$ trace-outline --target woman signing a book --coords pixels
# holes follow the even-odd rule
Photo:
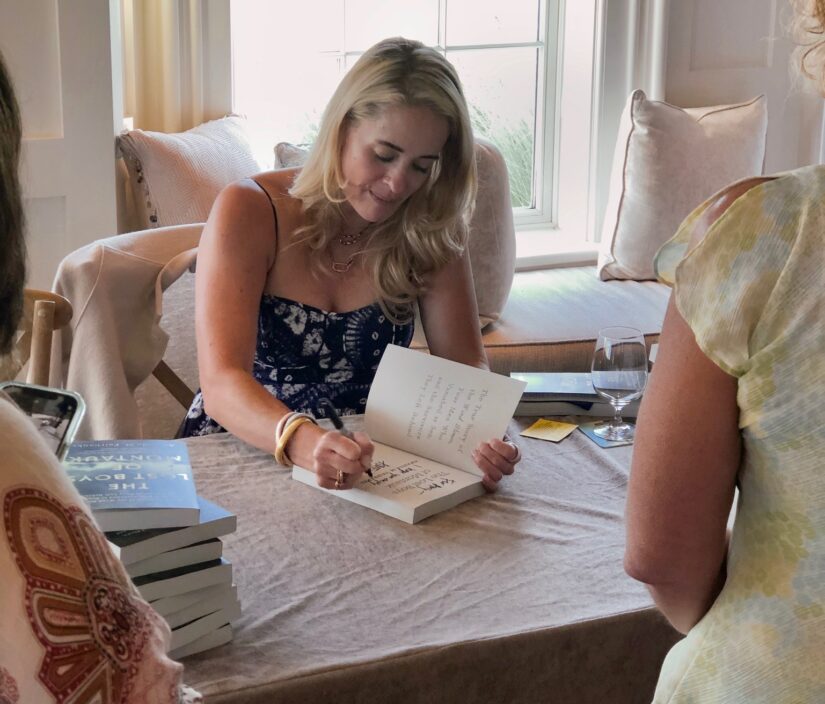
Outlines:
[[[476,189],[473,139],[465,99],[455,69],[442,55],[414,40],[386,39],[368,50],[343,78],[324,113],[316,142],[304,167],[264,173],[227,186],[215,202],[200,243],[196,281],[196,329],[201,386],[178,432],[183,437],[227,430],[288,464],[294,462],[315,472],[320,487],[350,489],[369,464],[374,447],[364,433],[350,437],[318,427],[312,418],[329,416],[320,399],[329,398],[339,415],[362,413],[376,369],[387,344],[410,346],[417,303],[431,354],[486,369],[466,246],[469,220]],[[484,486],[491,491],[505,474],[511,474],[519,457],[516,445],[494,438],[473,449],[473,459],[484,474]]]

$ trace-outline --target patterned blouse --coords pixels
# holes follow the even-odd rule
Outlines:
[[[167,657],[170,627],[140,596],[120,562],[115,557],[84,502],[29,418],[0,392],[0,504],[3,514],[0,542],[0,700],[3,704],[113,702],[124,704],[190,704],[203,701],[198,693],[180,684],[182,666]]]
[[[657,255],[657,269],[661,279],[674,284],[675,302],[704,353],[725,372],[737,377],[743,457],[738,473],[739,503],[729,551],[726,585],[706,615],[666,657],[654,701],[676,704],[689,702],[790,704],[825,702],[825,418],[825,166],[801,168],[754,187],[738,198],[710,229],[703,241],[684,257],[694,223],[711,201],[706,202],[687,218],[674,238]]]
[[[364,413],[370,386],[387,344],[409,346],[413,336],[414,322],[398,325],[388,320],[377,302],[345,313],[334,313],[278,296],[264,295],[260,306],[256,352],[253,367],[253,376],[272,394],[293,410],[325,418],[326,410],[317,403],[322,398],[328,397],[341,415]],[[223,432],[224,428],[204,412],[202,392],[198,390],[178,433],[180,437]]]

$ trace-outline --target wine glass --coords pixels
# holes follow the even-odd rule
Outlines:
[[[634,427],[622,420],[621,411],[632,401],[641,397],[645,387],[647,378],[647,354],[644,338],[641,332],[635,328],[619,326],[611,326],[599,331],[592,364],[592,381],[595,391],[610,402],[614,410],[614,419],[595,428],[594,433],[609,441],[629,441],[633,439]]]

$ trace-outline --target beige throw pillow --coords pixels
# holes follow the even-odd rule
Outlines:
[[[124,132],[118,138],[118,145],[128,170],[138,217],[142,229],[200,222],[206,221],[216,196],[229,183],[258,173],[261,169],[253,155],[244,117],[230,116],[202,124],[185,132],[172,134],[139,130]]]
[[[479,314],[479,323],[482,328],[499,318],[509,295],[515,271],[516,245],[508,175],[506,164],[501,153],[492,143],[477,137],[475,151],[478,176],[478,191],[475,209],[470,225],[469,251]],[[303,166],[309,151],[304,147],[281,142],[274,148],[276,168]]]
[[[658,250],[675,232],[682,220],[708,197],[728,184],[746,177],[760,175],[763,169],[767,127],[767,102],[763,95],[741,104],[684,109],[662,102],[648,100],[643,91],[637,90],[631,94],[622,117],[616,147],[597,271],[601,279],[654,280],[653,258]]]

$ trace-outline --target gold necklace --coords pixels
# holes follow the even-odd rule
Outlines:
[[[357,243],[360,239],[363,233],[363,230],[356,233],[349,234],[345,233],[339,234],[337,238],[338,243],[344,246],[350,246]]]
[[[353,264],[355,259],[361,251],[353,253],[345,262],[337,262],[330,251],[331,267],[332,271],[336,273],[345,273],[349,271]],[[338,235],[336,239],[339,244],[346,247],[352,246],[360,241],[363,231],[351,234],[343,233]]]
[[[349,271],[358,253],[351,255],[345,262],[338,262],[331,258],[331,267],[333,272],[338,273],[345,273]]]

